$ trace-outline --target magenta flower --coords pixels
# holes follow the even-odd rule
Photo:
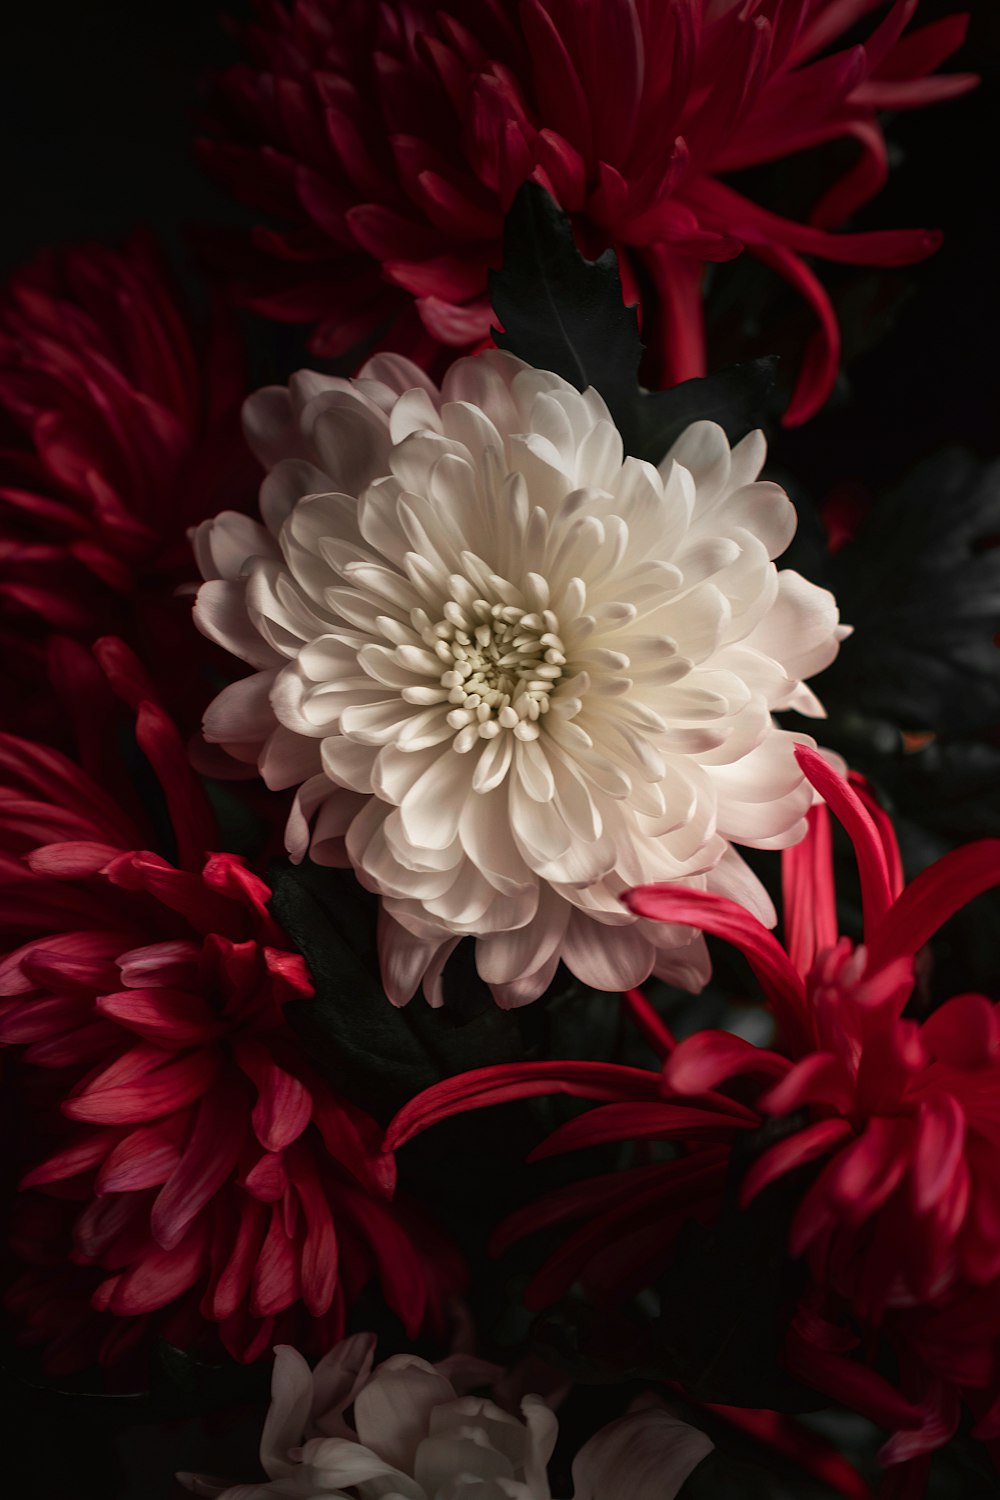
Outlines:
[[[956,15],[909,33],[918,0],[898,0],[859,46],[830,50],[878,5],[878,0],[679,0],[481,0],[444,9],[421,0],[296,0],[288,5],[264,3],[243,37],[249,60],[223,74],[201,155],[214,174],[269,221],[243,250],[238,289],[247,303],[270,317],[315,324],[312,352],[335,356],[378,334],[386,346],[425,362],[440,345],[467,349],[489,338],[488,267],[498,265],[503,215],[525,180],[541,182],[572,216],[584,251],[617,250],[628,301],[640,301],[652,382],[665,385],[704,372],[703,266],[748,251],[789,282],[809,306],[818,325],[804,360],[787,420],[802,421],[828,396],[839,362],[838,320],[809,259],[895,266],[922,259],[940,240],[924,230],[831,234],[880,190],[887,176],[887,153],[877,111],[922,106],[963,93],[975,83],[968,75],[930,76],[962,41],[966,18]],[[856,147],[855,163],[820,193],[807,224],[767,210],[729,183],[730,175],[837,139]],[[231,276],[237,250],[229,241],[224,264]]]
[[[10,1246],[29,1265],[7,1296],[25,1342],[45,1344],[46,1367],[57,1374],[97,1359],[118,1370],[152,1333],[184,1348],[219,1349],[247,1363],[292,1334],[316,1349],[341,1336],[351,1303],[372,1278],[410,1333],[441,1319],[442,1298],[461,1278],[453,1253],[407,1204],[389,1204],[396,1175],[375,1120],[333,1092],[306,1060],[283,1016],[286,1003],[313,994],[306,966],[267,912],[268,888],[233,854],[203,854],[214,830],[175,729],[144,691],[139,664],[112,640],[99,653],[115,687],[136,702],[138,742],[160,778],[178,847],[177,865],[157,854],[115,799],[57,751],[9,736],[0,736],[0,839],[5,929],[29,938],[0,961],[0,1028],[28,1166],[16,1204]]]
[[[15,275],[0,297],[0,594],[0,646],[23,691],[8,696],[31,700],[48,632],[72,633],[88,643],[110,629],[136,644],[172,701],[190,694],[190,656],[179,673],[176,643],[186,612],[173,591],[189,574],[188,528],[224,503],[241,509],[252,496],[256,466],[242,440],[238,416],[244,390],[241,352],[232,329],[218,318],[207,337],[197,338],[152,242],[138,234],[120,251],[92,245],[45,252]],[[24,708],[7,701],[5,722],[24,725]]]
[[[764,1050],[726,1032],[700,1031],[676,1046],[640,995],[630,997],[636,1017],[665,1060],[661,1074],[600,1063],[542,1063],[480,1070],[431,1088],[399,1113],[386,1138],[393,1148],[446,1114],[531,1094],[563,1091],[599,1104],[556,1130],[535,1152],[536,1158],[610,1141],[662,1140],[678,1142],[679,1155],[580,1184],[516,1214],[499,1232],[499,1245],[540,1227],[578,1222],[529,1287],[531,1305],[547,1305],[579,1279],[597,1298],[622,1298],[664,1270],[679,1228],[690,1218],[711,1220],[718,1210],[735,1141],[770,1118],[804,1112],[804,1124],[757,1158],[742,1180],[742,1202],[799,1168],[817,1163],[793,1220],[788,1253],[806,1259],[811,1281],[786,1342],[785,1361],[807,1383],[896,1430],[883,1455],[889,1463],[914,1459],[950,1437],[965,1396],[980,1419],[983,1437],[1000,1433],[1000,1374],[994,1350],[1000,1335],[1000,1182],[995,1153],[1000,1131],[1000,1022],[995,1005],[980,995],[955,996],[921,1024],[902,1015],[914,987],[914,957],[944,922],[977,894],[1000,883],[1000,840],[983,840],[947,855],[904,888],[891,824],[869,796],[846,785],[814,750],[796,749],[802,769],[846,828],[856,851],[864,899],[865,943],[838,938],[826,807],[813,809],[809,838],[783,855],[785,946],[752,915],[724,897],[663,885],[636,889],[624,899],[643,918],[691,925],[739,947],[752,966],[777,1024],[778,1045]],[[895,1351],[900,1373],[897,1391],[869,1363],[884,1336]]]

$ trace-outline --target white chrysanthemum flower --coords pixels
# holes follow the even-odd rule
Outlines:
[[[800,838],[811,794],[772,710],[822,711],[803,680],[832,661],[843,633],[833,596],[773,564],[795,532],[795,510],[779,486],[757,480],[766,452],[760,432],[731,449],[721,428],[705,421],[690,426],[659,467],[628,457],[602,399],[497,351],[457,361],[439,389],[405,359],[379,355],[352,381],[305,373],[251,398],[245,411],[249,441],[270,471],[261,490],[262,525],[230,512],[201,527],[195,545],[204,577],[195,612],[201,630],[259,670],[221,693],[206,713],[205,737],[258,768],[271,788],[299,787],[286,835],[292,858],[350,866],[383,900],[381,955],[387,994],[403,1004],[422,982],[428,999],[439,1004],[443,962],[463,935],[477,938],[477,968],[501,1005],[520,1005],[544,991],[560,959],[586,984],[617,991],[655,974],[697,989],[709,972],[701,937],[631,917],[618,900],[628,887],[673,879],[727,894],[773,925],[771,903],[730,845],[781,848]]]
[[[525,1396],[519,1419],[490,1400],[459,1393],[488,1383],[500,1371],[468,1356],[455,1356],[436,1366],[412,1355],[396,1355],[372,1370],[375,1337],[360,1333],[338,1344],[313,1371],[291,1346],[278,1347],[272,1378],[272,1401],[262,1434],[260,1455],[269,1483],[228,1485],[201,1475],[178,1475],[192,1492],[225,1500],[252,1500],[332,1497],[341,1500],[552,1500],[546,1469],[559,1432],[556,1415],[539,1396]],[[655,1403],[609,1424],[583,1446],[573,1462],[574,1500],[673,1500],[690,1473],[714,1448],[708,1437]]]

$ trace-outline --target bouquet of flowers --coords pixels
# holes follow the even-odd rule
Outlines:
[[[242,208],[192,236],[185,292],[154,233],[44,248],[13,274],[0,298],[0,624],[10,673],[0,736],[0,1064],[9,1143],[2,1216],[5,1399],[25,1431],[18,1494],[374,1500],[813,1500],[1000,1495],[1000,474],[999,464],[956,448],[872,452],[851,364],[865,346],[906,337],[900,292],[920,280],[941,236],[891,222],[895,119],[972,93],[963,14],[909,0],[259,0],[231,24],[227,66],[204,66],[193,142],[201,167]]]

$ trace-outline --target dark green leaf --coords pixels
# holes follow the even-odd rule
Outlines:
[[[584,259],[577,250],[570,221],[544,189],[529,182],[518,192],[505,222],[503,267],[490,275],[490,300],[504,331],[493,330],[497,344],[537,367],[560,375],[581,391],[593,384],[610,404],[627,403],[636,388],[636,374],[643,350],[634,307],[625,307],[616,256],[609,248],[595,262]]]
[[[308,963],[316,988],[315,999],[289,1006],[289,1019],[309,1045],[316,1065],[346,1095],[384,1120],[421,1090],[446,1077],[477,1067],[520,1059],[524,1054],[515,1017],[491,1004],[483,1010],[474,1004],[470,1018],[446,1009],[432,1010],[419,995],[405,1008],[396,1008],[387,998],[379,981],[375,937],[376,903],[349,872],[322,868],[307,862],[295,867],[281,862],[271,871],[272,911]]]
[[[529,182],[519,192],[506,219],[503,268],[490,276],[492,306],[504,328],[493,331],[497,344],[538,368],[554,371],[582,391],[592,385],[606,401],[629,453],[657,464],[687,425],[698,419],[716,420],[734,442],[766,417],[776,374],[774,359],[760,359],[654,394],[641,389],[637,376],[643,350],[634,307],[626,307],[615,253],[608,249],[595,261],[585,260],[576,246],[570,221],[544,190]]]
[[[777,375],[777,359],[766,357],[730,367],[712,375],[687,381],[667,391],[652,393],[641,392],[633,404],[631,412],[623,411],[619,422],[628,451],[657,464],[692,421],[711,420],[724,429],[730,442],[734,443],[766,420]]]
[[[875,501],[856,538],[830,557],[819,541],[806,504],[798,502],[804,539],[795,543],[788,561],[835,592],[843,619],[854,626],[854,635],[844,642],[835,664],[814,684],[828,709],[895,723],[902,729],[930,731],[952,737],[992,730],[1000,721],[1000,544],[1000,464],[983,465],[967,453],[951,449],[923,463],[895,489]]]

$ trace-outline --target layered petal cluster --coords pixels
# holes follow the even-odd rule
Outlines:
[[[501,1233],[500,1242],[552,1223],[583,1221],[541,1271],[528,1295],[535,1305],[550,1302],[580,1277],[598,1296],[623,1296],[647,1283],[668,1263],[672,1242],[685,1220],[713,1218],[721,1202],[734,1145],[770,1119],[787,1118],[792,1129],[754,1159],[742,1180],[742,1203],[789,1174],[802,1193],[790,1230],[789,1254],[806,1260],[811,1284],[787,1340],[788,1366],[810,1384],[897,1431],[883,1452],[887,1462],[911,1461],[947,1440],[956,1427],[963,1395],[980,1418],[980,1436],[994,1437],[1000,1424],[1000,1295],[1000,1173],[997,1166],[1000,1024],[995,1002],[978,995],[955,996],[921,1023],[902,1014],[915,988],[914,956],[949,917],[982,891],[1000,884],[1000,840],[984,840],[945,856],[904,889],[891,824],[869,796],[843,783],[815,751],[798,747],[804,770],[850,835],[857,855],[864,901],[865,942],[857,947],[838,937],[826,806],[812,810],[809,839],[784,855],[786,949],[750,913],[710,893],[660,886],[629,892],[628,905],[654,920],[690,922],[741,949],[762,986],[778,1026],[779,1047],[759,1048],[727,1032],[701,1031],[677,1045],[638,994],[630,1000],[648,1038],[665,1057],[661,1074],[598,1063],[547,1063],[480,1071],[436,1086],[403,1110],[386,1138],[393,1147],[446,1113],[558,1088],[600,1104],[550,1135],[536,1156],[626,1139],[683,1142],[677,1156],[591,1181],[518,1213]],[[900,1369],[898,1391],[872,1367],[885,1338]]]
[[[457,1355],[435,1365],[413,1355],[396,1354],[372,1369],[376,1338],[362,1333],[339,1343],[312,1370],[294,1347],[277,1347],[272,1382],[272,1401],[262,1434],[260,1458],[270,1483],[228,1486],[194,1475],[178,1476],[196,1493],[231,1500],[332,1496],[344,1500],[371,1500],[391,1496],[406,1500],[552,1500],[546,1469],[558,1435],[558,1417],[540,1396],[526,1395],[516,1416],[492,1400],[467,1393],[489,1385],[502,1371],[470,1356]],[[574,1500],[673,1500],[688,1476],[714,1446],[705,1435],[654,1403],[607,1426],[582,1446],[573,1463]]]
[[[924,230],[833,234],[886,181],[889,159],[877,112],[922,106],[963,93],[976,81],[967,75],[931,76],[963,39],[966,18],[957,14],[909,31],[918,0],[898,0],[878,19],[879,0],[678,0],[454,0],[444,7],[425,0],[293,0],[260,5],[243,38],[248,60],[222,75],[201,155],[212,172],[271,222],[255,231],[238,283],[247,302],[271,317],[315,323],[312,351],[331,356],[379,333],[390,347],[422,360],[440,345],[469,348],[490,337],[487,269],[499,263],[503,216],[525,180],[540,182],[573,217],[584,250],[617,249],[629,302],[640,300],[655,384],[704,374],[702,283],[705,262],[725,260],[745,249],[790,283],[814,313],[818,327],[803,364],[788,420],[806,419],[828,396],[840,358],[836,312],[807,258],[892,266],[920,260],[939,242]],[[853,147],[842,174],[826,184],[806,224],[763,208],[728,180],[734,174],[832,141]],[[863,44],[845,47],[841,40],[862,22],[868,26]],[[231,276],[237,251],[229,244],[224,263]]]
[[[111,629],[135,642],[165,687],[176,683],[176,636],[184,611],[171,597],[187,566],[186,528],[217,507],[221,493],[231,505],[244,506],[253,494],[255,466],[241,442],[238,414],[244,392],[241,355],[233,333],[220,320],[207,337],[197,337],[152,243],[140,234],[119,250],[89,245],[45,252],[14,276],[0,297],[0,646],[29,699],[47,632],[71,633],[89,642]]]
[[[240,1362],[257,1359],[282,1333],[318,1347],[341,1335],[349,1305],[372,1278],[411,1333],[440,1316],[441,1298],[459,1278],[452,1252],[402,1206],[392,1207],[393,1161],[380,1155],[381,1130],[371,1118],[337,1095],[310,1067],[284,1019],[285,1005],[313,993],[305,964],[267,912],[268,888],[233,854],[203,854],[212,829],[175,729],[153,702],[139,702],[137,739],[163,781],[180,864],[151,851],[117,801],[58,751],[10,736],[0,737],[0,875],[4,953],[0,966],[0,1038],[25,1172],[13,1208],[10,1247],[29,1267],[9,1289],[7,1302],[25,1342],[45,1344],[46,1368],[57,1374],[99,1361],[118,1370],[154,1336],[185,1348],[224,1349]],[[112,672],[139,681],[138,667],[113,642],[102,649]]]
[[[439,388],[399,356],[376,356],[353,382],[305,373],[247,403],[248,436],[270,472],[261,491],[262,525],[230,512],[201,527],[195,543],[204,583],[194,613],[202,631],[259,670],[224,690],[205,715],[205,737],[259,768],[269,787],[299,787],[286,835],[293,858],[353,866],[363,884],[383,897],[382,968],[389,997],[403,1004],[422,981],[430,1003],[439,1003],[442,966],[462,936],[476,937],[478,970],[502,1005],[524,1004],[546,989],[561,958],[585,983],[611,991],[639,983],[653,971],[696,989],[708,974],[702,941],[688,928],[639,921],[618,899],[631,885],[675,879],[731,895],[773,921],[769,900],[731,846],[782,847],[801,837],[812,794],[772,710],[822,711],[802,679],[830,664],[843,634],[833,597],[773,563],[794,534],[795,511],[781,488],[758,479],[766,448],[758,432],[731,449],[721,428],[706,422],[691,425],[658,468],[628,457],[601,398],[495,350],[456,362]]]

